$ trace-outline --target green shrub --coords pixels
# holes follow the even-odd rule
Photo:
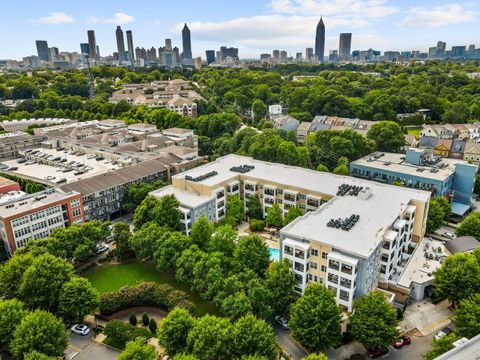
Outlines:
[[[253,231],[260,231],[264,230],[265,226],[265,222],[263,220],[251,219],[250,218],[249,225],[250,229]]]
[[[107,292],[102,295],[100,301],[100,313],[104,315],[110,315],[118,311],[138,306],[149,306],[158,307],[170,310],[177,306],[184,308],[194,313],[195,308],[194,304],[189,300],[189,296],[183,291],[176,290],[172,287],[166,284],[158,284],[151,282],[145,282],[133,287],[126,286],[115,292]]]
[[[149,318],[148,314],[144,312],[142,315],[142,322],[143,326],[148,326],[149,324],[150,319]]]
[[[150,331],[144,328],[138,328],[132,325],[119,320],[113,320],[108,322],[104,330],[104,334],[108,337],[116,342],[120,343],[124,345],[127,341],[132,341],[139,337],[142,338],[149,339],[153,336]]]
[[[135,314],[133,313],[131,313],[129,318],[129,322],[132,326],[136,326],[137,324],[137,319]]]
[[[149,326],[149,330],[153,333],[151,334],[155,334],[157,329],[157,325],[156,321],[152,318],[153,319],[150,319],[148,326]]]

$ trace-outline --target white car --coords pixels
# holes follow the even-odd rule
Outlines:
[[[442,236],[449,239],[455,239],[456,237],[453,233],[449,232],[444,232],[443,231]]]
[[[280,316],[275,316],[275,319],[284,330],[288,330],[288,323],[286,319]]]
[[[447,327],[444,328],[436,333],[434,337],[436,340],[440,340],[441,339],[452,332],[451,328]]]
[[[80,335],[85,336],[90,332],[90,328],[88,326],[81,324],[77,324],[73,326],[72,326],[71,330],[72,332]]]
[[[104,245],[99,246],[96,251],[97,254],[100,254],[109,250],[109,247],[107,245],[103,244]]]

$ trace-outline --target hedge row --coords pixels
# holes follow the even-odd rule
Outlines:
[[[100,313],[104,315],[110,315],[118,311],[139,306],[150,306],[162,308],[169,311],[175,307],[180,307],[186,309],[192,313],[195,311],[195,305],[190,301],[189,297],[185,292],[175,289],[169,285],[165,284],[157,284],[153,282],[145,282],[133,287],[124,287],[116,292],[108,292],[103,294],[100,299]]]
[[[123,345],[129,341],[132,341],[138,338],[150,339],[152,337],[152,333],[148,330],[144,328],[138,328],[119,320],[112,320],[105,326],[104,333],[106,336],[114,340],[123,344]]]

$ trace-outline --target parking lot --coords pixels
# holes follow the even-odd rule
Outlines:
[[[65,353],[66,355],[66,359],[87,360],[112,360],[116,359],[120,352],[116,350],[99,343],[95,342],[92,338],[93,336],[91,331],[88,335],[84,336],[79,335],[72,333],[70,334],[68,347]]]
[[[92,155],[83,154],[65,150],[47,149],[42,148],[40,149],[35,149],[25,154],[25,161],[17,159],[2,162],[11,169],[5,169],[10,173],[20,175],[45,184],[56,185],[69,183],[95,175],[118,169],[118,165],[114,162],[100,157],[96,158]]]

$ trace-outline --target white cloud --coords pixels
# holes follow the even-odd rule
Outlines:
[[[55,24],[53,25],[71,23],[75,22],[75,19],[71,16],[63,12],[53,12],[48,15],[50,16],[42,17],[38,18],[38,19],[34,21],[43,24]]]
[[[87,18],[87,22],[94,23],[112,23],[117,25],[121,25],[133,22],[134,21],[134,17],[125,13],[120,12],[114,14],[113,17],[107,18],[91,17]]]
[[[433,28],[460,23],[471,22],[475,19],[475,12],[468,10],[463,6],[459,4],[448,4],[429,8],[425,7],[414,7],[410,9],[408,16],[399,23],[400,26],[409,27],[418,27],[416,26]]]

